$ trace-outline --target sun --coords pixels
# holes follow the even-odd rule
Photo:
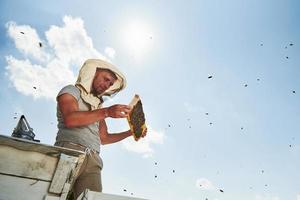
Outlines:
[[[129,50],[130,54],[134,55],[139,57],[145,54],[150,48],[152,44],[153,36],[152,31],[149,25],[140,21],[131,21],[131,22],[125,25],[123,31],[123,39],[125,47],[125,48]]]

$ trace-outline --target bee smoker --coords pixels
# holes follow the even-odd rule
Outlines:
[[[19,121],[12,134],[12,137],[15,137],[20,138],[37,142],[40,142],[40,140],[36,140],[34,139],[35,135],[32,128],[30,126],[24,115],[22,115],[19,120]]]

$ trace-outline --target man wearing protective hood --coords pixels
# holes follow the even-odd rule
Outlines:
[[[98,59],[90,59],[85,62],[80,71],[75,85],[68,85],[61,90],[57,96],[57,107],[58,131],[55,145],[83,151],[86,151],[86,158],[73,187],[73,191],[75,199],[87,188],[93,191],[102,191],[101,172],[103,165],[102,160],[99,155],[100,149],[100,144],[108,144],[120,141],[132,135],[130,130],[124,132],[112,134],[108,133],[105,118],[125,118],[129,114],[131,107],[119,104],[108,107],[102,107],[103,100],[102,96],[111,96],[122,90],[126,85],[126,80],[123,74],[113,65],[105,61]]]

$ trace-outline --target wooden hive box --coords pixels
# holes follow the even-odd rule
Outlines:
[[[68,193],[76,172],[80,167],[80,161],[84,159],[84,155],[83,152],[43,144],[17,138],[0,135],[0,200],[13,200],[20,199],[24,200],[61,199],[61,200],[65,199]]]

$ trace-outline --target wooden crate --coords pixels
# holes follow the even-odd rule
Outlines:
[[[51,146],[22,139],[5,136],[0,135],[0,200],[14,200],[18,199],[27,200],[58,199],[64,200],[74,180],[75,174],[79,170],[81,161],[83,160],[85,156],[83,152],[68,149],[59,147]]]

